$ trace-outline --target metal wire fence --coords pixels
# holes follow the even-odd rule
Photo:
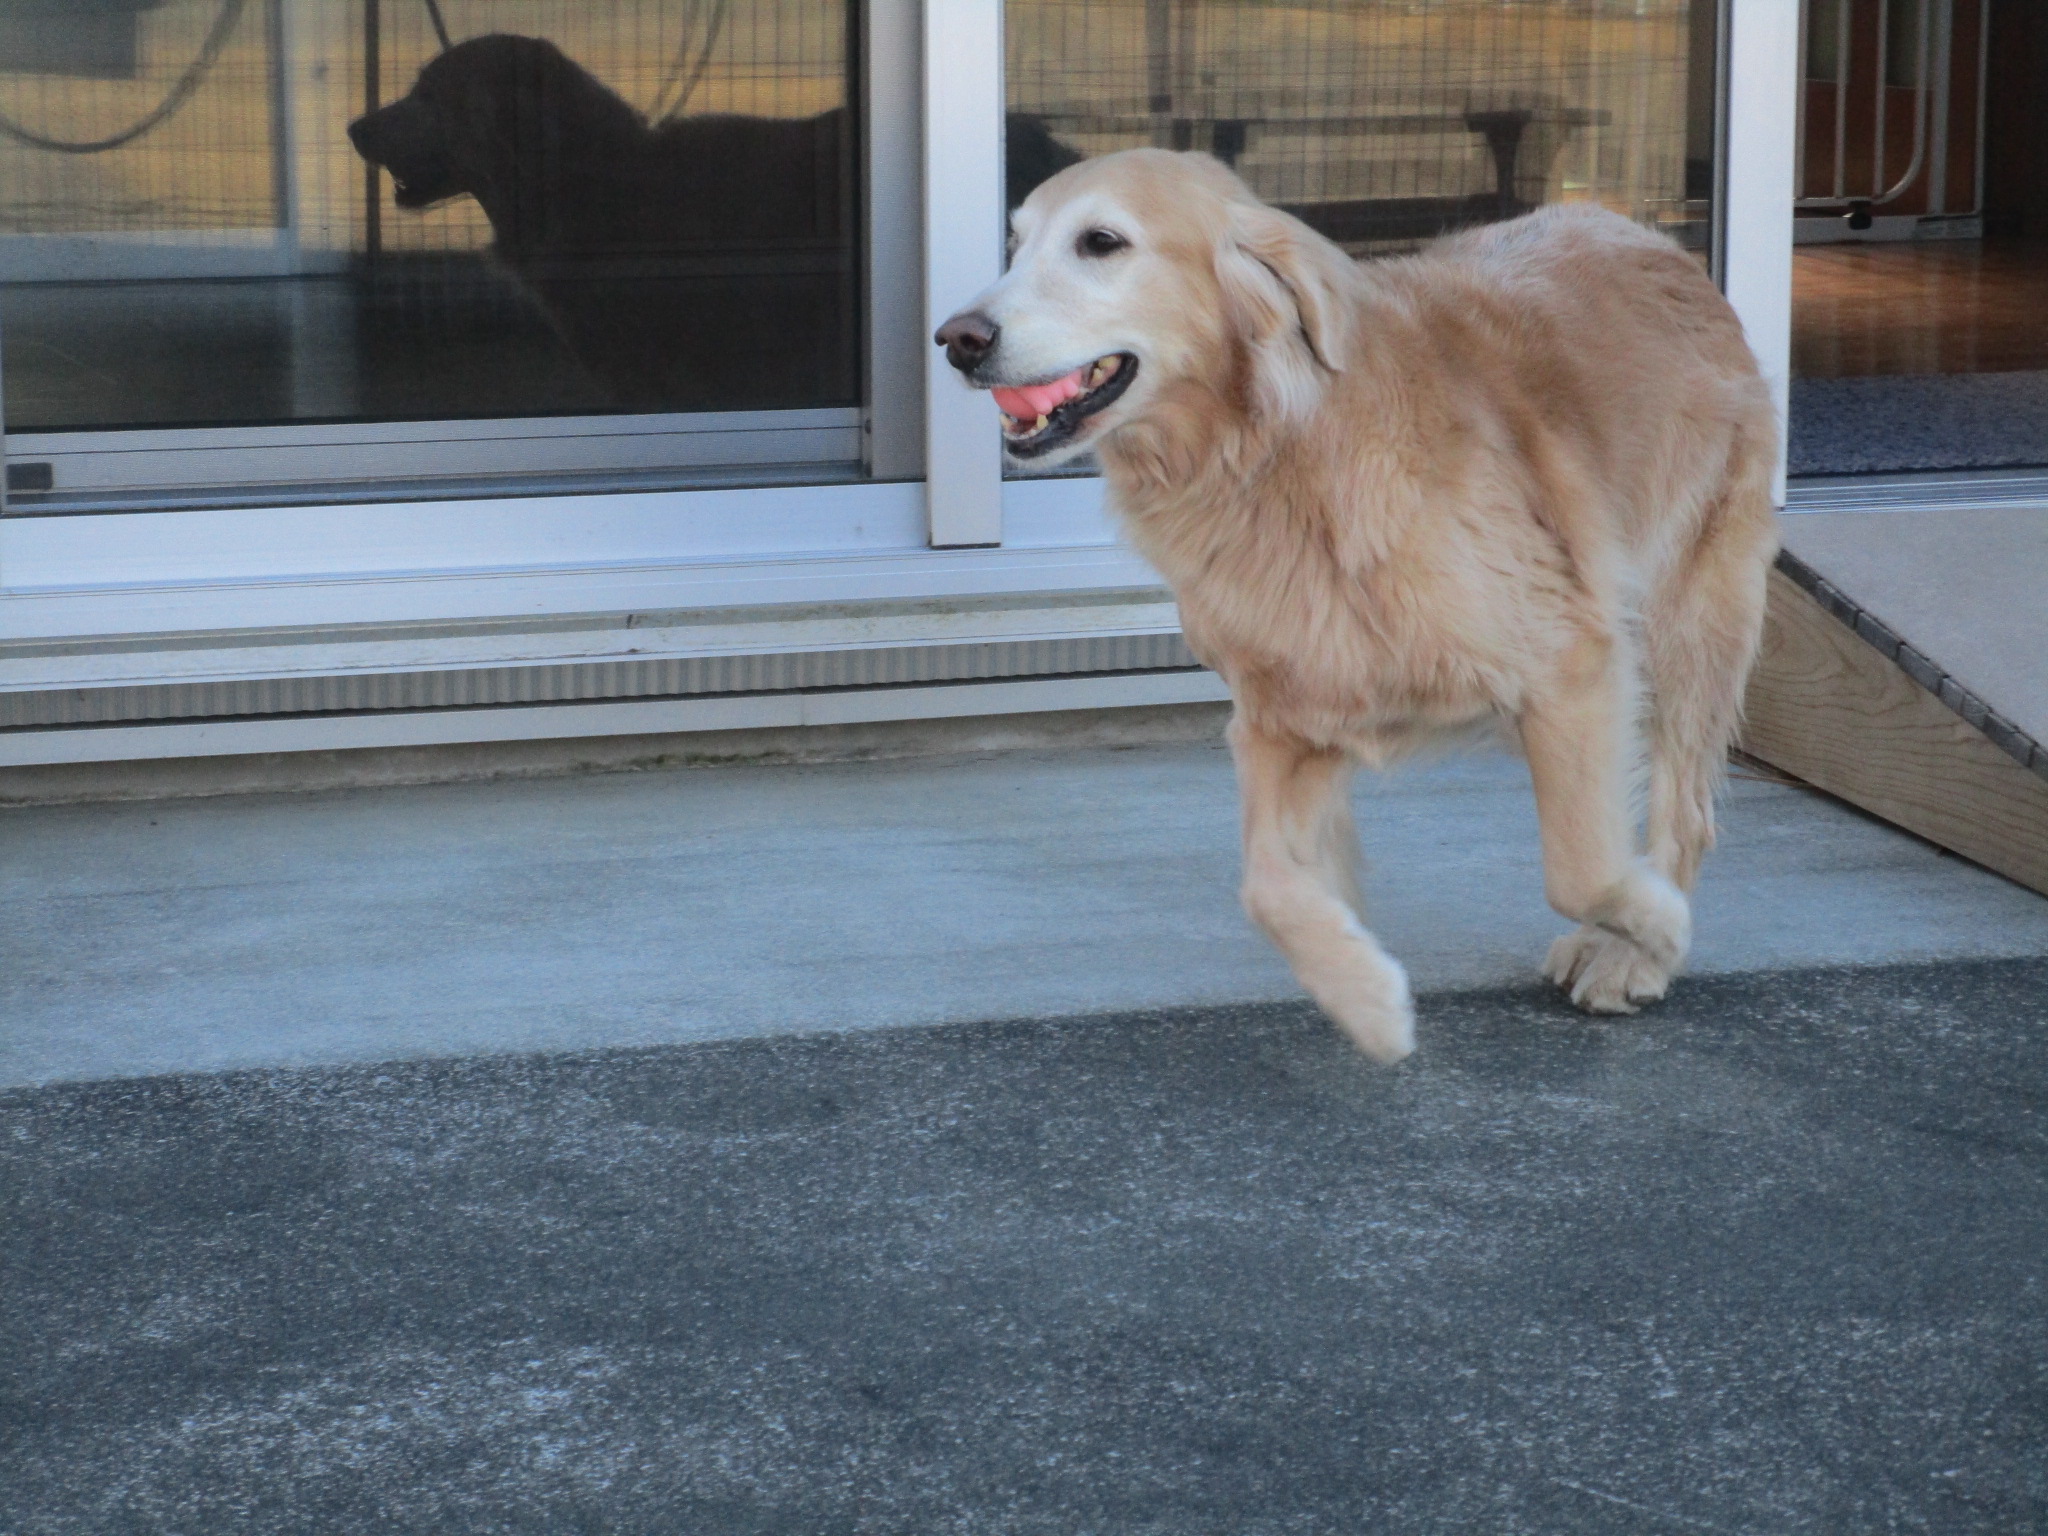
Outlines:
[[[276,226],[280,216],[275,130],[277,84],[269,12],[244,0],[170,0],[160,7],[68,16],[54,10],[10,14],[0,32],[0,232],[30,234],[94,231],[255,229]]]
[[[291,230],[302,250],[464,250],[487,244],[490,231],[475,204],[463,200],[415,217],[368,205],[364,172],[342,130],[353,115],[402,93],[442,43],[496,30],[549,38],[652,119],[705,110],[802,117],[846,102],[848,17],[840,0],[300,0],[127,0],[128,5],[0,14],[0,234]],[[1645,219],[1686,219],[1689,159],[1700,158],[1697,0],[1012,0],[1006,9],[1010,107],[1043,117],[1062,139],[1090,153],[1142,142],[1213,149],[1231,160],[1261,194],[1286,204],[1445,199],[1527,206],[1560,198],[1597,198]]]

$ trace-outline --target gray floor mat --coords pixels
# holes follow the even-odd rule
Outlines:
[[[1794,476],[2048,465],[2048,371],[1792,380],[1788,472]]]

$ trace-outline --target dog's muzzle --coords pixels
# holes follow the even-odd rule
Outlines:
[[[973,309],[954,315],[933,337],[971,387],[992,389],[1000,411],[1005,451],[1015,459],[1036,459],[1070,444],[1083,432],[1086,421],[1125,394],[1137,371],[1137,357],[1127,352],[1109,353],[1054,377],[1002,383],[995,357],[1001,327],[985,313]]]

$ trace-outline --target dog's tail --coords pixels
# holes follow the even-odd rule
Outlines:
[[[1644,605],[1643,645],[1650,692],[1648,852],[1655,867],[1683,890],[1690,890],[1715,834],[1714,802],[1740,722],[1744,692],[1762,640],[1767,576],[1779,542],[1772,494],[1776,460],[1775,427],[1765,414],[1737,428],[1719,493],[1709,501],[1694,544]]]

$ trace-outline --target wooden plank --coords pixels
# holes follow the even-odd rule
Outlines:
[[[1742,749],[1775,767],[2038,891],[2048,894],[2048,782],[2016,762],[1778,571],[1770,573],[1768,617],[1762,652],[1748,691]]]
[[[1887,512],[1806,512],[1783,519],[1787,555],[1827,581],[1858,609],[1906,640],[1961,689],[1972,693],[2033,741],[2048,742],[2048,603],[2048,496],[2025,503]],[[2048,272],[2043,272],[2042,301],[2048,308]]]

